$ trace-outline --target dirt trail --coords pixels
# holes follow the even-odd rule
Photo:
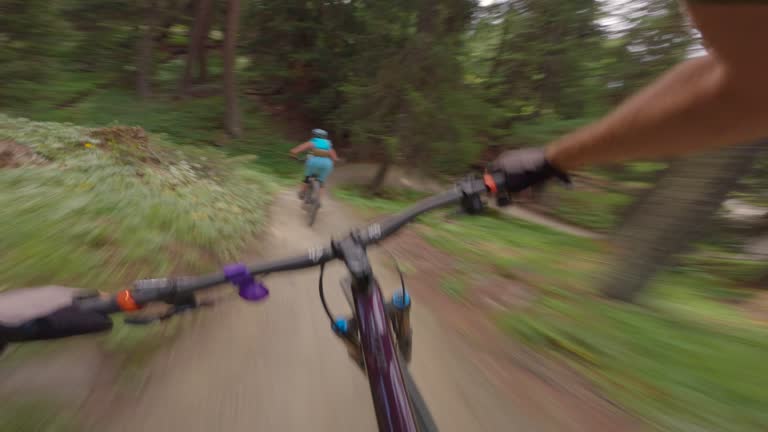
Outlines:
[[[228,302],[201,314],[201,319],[185,330],[174,345],[159,355],[144,389],[101,430],[122,431],[228,431],[374,431],[377,427],[365,376],[352,365],[343,346],[332,334],[318,298],[316,285],[317,271],[304,271],[271,276],[267,280],[272,296],[263,304]],[[413,372],[442,431],[482,431],[541,430],[525,423],[526,416],[514,410],[479,371],[469,362],[428,311],[416,303],[413,312],[415,339]],[[288,191],[279,196],[273,210],[274,227],[256,248],[264,255],[277,256],[300,252],[306,247],[326,243],[331,234],[343,232],[361,222],[345,214],[337,203],[327,202],[314,229],[307,228],[296,198]],[[327,268],[327,291],[333,310],[341,313],[348,310],[336,282],[344,271],[339,264]],[[396,286],[396,276],[377,254],[373,254],[373,262],[382,285],[391,289]]]

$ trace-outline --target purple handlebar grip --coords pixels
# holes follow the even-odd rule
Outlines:
[[[224,267],[224,272],[227,278],[232,284],[237,286],[240,297],[245,300],[256,302],[263,300],[270,294],[265,285],[255,279],[250,273],[244,264],[232,264]]]

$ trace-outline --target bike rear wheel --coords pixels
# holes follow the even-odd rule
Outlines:
[[[311,227],[314,223],[320,206],[319,195],[319,184],[316,179],[312,179],[310,185],[310,192],[308,206],[309,204],[308,213],[308,225]]]

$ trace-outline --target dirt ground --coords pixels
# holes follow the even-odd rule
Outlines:
[[[376,422],[366,378],[348,359],[345,349],[331,332],[317,294],[317,270],[271,275],[266,280],[271,297],[259,304],[233,300],[182,318],[181,334],[154,358],[143,381],[117,385],[108,381],[112,372],[96,352],[84,362],[56,358],[0,370],[0,396],[11,397],[25,391],[43,392],[46,385],[85,390],[68,394],[81,403],[87,431],[111,432],[160,431],[376,431]],[[641,431],[641,424],[595,394],[578,376],[529,352],[498,332],[486,317],[488,305],[525,302],[532,294],[523,287],[506,287],[515,292],[510,296],[496,286],[479,289],[479,297],[467,302],[454,301],[436,286],[442,266],[451,265],[451,258],[429,248],[419,237],[407,231],[388,242],[388,246],[417,270],[407,277],[413,297],[414,352],[411,370],[441,431]],[[327,244],[329,238],[363,223],[353,212],[337,202],[326,202],[313,229],[307,227],[293,191],[280,193],[272,210],[272,227],[253,248],[246,261],[301,253],[311,246]],[[349,311],[337,283],[344,269],[335,263],[326,270],[326,292],[335,315]],[[370,253],[376,273],[386,294],[398,287],[398,280],[387,255],[377,248]]]
[[[316,270],[269,276],[270,299],[259,305],[231,301],[207,312],[156,360],[146,387],[98,430],[121,431],[277,431],[336,430],[373,431],[377,427],[365,376],[353,366],[341,344],[331,332],[316,291]],[[492,348],[495,343],[510,343],[498,338],[489,343],[485,335],[476,333],[473,339],[461,336],[464,315],[440,302],[440,293],[413,287],[415,304],[412,315],[415,339],[412,372],[442,431],[530,431],[631,430],[634,422],[589,392],[563,391],[571,385],[552,386],[527,368],[497,361]],[[340,204],[327,201],[314,228],[307,228],[297,200],[290,191],[280,195],[272,211],[273,228],[259,245],[254,245],[255,255],[278,256],[301,252],[311,246],[325,244],[333,233],[343,233],[361,222]],[[344,272],[340,265],[332,265],[326,273],[326,289],[332,309],[340,314],[348,310],[336,282]],[[397,288],[397,276],[384,254],[375,251],[371,257],[384,291]],[[480,316],[468,314],[469,323],[476,322]],[[485,338],[486,347],[477,343]],[[423,286],[423,279],[414,282]]]

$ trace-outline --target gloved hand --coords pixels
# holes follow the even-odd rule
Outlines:
[[[566,183],[570,183],[570,178],[566,173],[559,170],[548,162],[543,148],[527,148],[523,149],[507,151],[501,154],[491,165],[491,169],[501,171],[506,174],[506,190],[511,193],[516,193],[531,187],[542,183],[552,178],[557,178]]]
[[[113,326],[109,317],[99,313],[82,311],[72,304],[73,299],[83,293],[77,289],[59,286],[44,286],[31,288],[17,289],[0,293],[0,352],[7,342],[16,342],[58,338],[108,330]]]

